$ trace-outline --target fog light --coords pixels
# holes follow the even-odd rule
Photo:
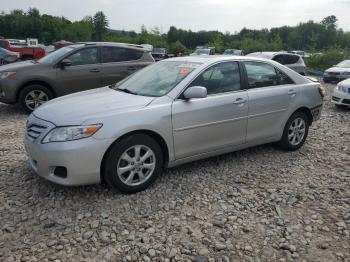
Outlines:
[[[62,166],[57,166],[54,171],[54,175],[61,178],[67,178],[67,168]]]

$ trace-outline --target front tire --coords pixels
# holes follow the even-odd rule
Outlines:
[[[163,156],[161,148],[157,142],[152,138],[143,134],[134,134],[122,139],[122,140],[116,142],[107,153],[104,163],[104,171],[103,175],[105,180],[108,185],[124,193],[135,193],[143,190],[150,186],[162,172],[163,168]]]
[[[293,151],[299,149],[304,143],[307,137],[309,128],[309,120],[306,114],[300,111],[297,111],[289,118],[285,126],[282,137],[281,141],[279,143],[282,148],[286,150]]]
[[[25,87],[20,91],[19,98],[19,102],[21,106],[26,112],[30,113],[43,104],[53,98],[53,94],[52,93],[47,87],[41,85],[33,84],[35,85],[30,85]]]

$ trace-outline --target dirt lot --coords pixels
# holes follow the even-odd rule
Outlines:
[[[30,171],[22,140],[23,140],[26,115],[19,112],[17,107],[0,104],[0,261],[215,261],[350,261],[350,110],[335,108],[330,102],[330,91],[335,87],[330,85],[321,120],[312,125],[305,147],[296,152],[284,152],[271,145],[257,147],[171,169],[148,190],[134,195],[122,195],[99,185],[93,186],[68,188],[55,185],[38,177]]]

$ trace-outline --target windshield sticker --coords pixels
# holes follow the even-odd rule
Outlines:
[[[185,75],[189,73],[190,71],[190,69],[188,68],[181,68],[179,72],[180,74]]]

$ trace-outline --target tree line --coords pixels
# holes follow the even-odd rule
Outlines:
[[[100,11],[92,16],[86,16],[82,20],[73,22],[63,17],[53,16],[45,14],[40,14],[39,10],[35,8],[30,8],[27,12],[17,9],[7,13],[1,11],[0,18],[0,35],[7,38],[38,38],[40,42],[47,44],[63,39],[69,41],[75,42],[84,41],[105,41],[122,42],[138,44],[146,43],[151,44],[155,47],[166,47],[171,53],[188,52],[194,49],[198,46],[214,46],[219,53],[228,48],[242,49],[247,53],[258,51],[301,50],[312,52],[318,52],[333,49],[350,49],[350,32],[345,32],[341,29],[337,27],[337,18],[333,15],[327,17],[319,22],[311,21],[300,23],[295,26],[285,26],[268,29],[255,30],[244,28],[240,31],[233,34],[227,32],[223,33],[219,31],[202,31],[194,32],[190,30],[184,30],[171,26],[167,33],[161,33],[158,27],[150,28],[142,26],[140,34],[133,31],[115,30],[109,29],[109,23],[107,18],[104,13]]]

